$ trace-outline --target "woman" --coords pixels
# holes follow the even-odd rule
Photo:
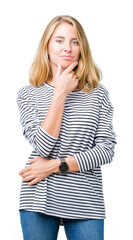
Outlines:
[[[111,162],[114,154],[115,134],[112,129],[112,119],[113,109],[107,91],[99,82],[101,78],[101,73],[97,66],[94,64],[87,39],[83,29],[79,22],[71,16],[56,16],[47,26],[41,39],[37,54],[32,66],[30,74],[30,85],[21,88],[18,94],[17,101],[19,107],[24,136],[29,140],[33,147],[33,150],[26,164],[26,167],[19,173],[23,179],[22,184],[20,198],[20,213],[23,235],[25,240],[33,239],[38,240],[52,240],[57,239],[59,225],[64,225],[67,239],[72,240],[102,240],[104,237],[104,228],[105,210],[103,193],[102,188],[102,181],[101,166]]]

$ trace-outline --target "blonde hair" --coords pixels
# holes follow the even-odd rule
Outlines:
[[[76,33],[80,48],[80,54],[78,66],[75,71],[76,76],[79,81],[79,85],[78,85],[83,92],[88,92],[92,91],[95,87],[99,85],[99,81],[101,80],[102,76],[101,70],[97,67],[92,58],[92,57],[88,41],[85,33],[83,28],[79,22],[74,18],[70,16],[66,15],[62,15],[64,16],[57,16],[50,21],[45,30],[41,39],[36,56],[31,67],[30,74],[30,78],[29,80],[32,85],[37,87],[38,86],[42,85],[52,74],[50,67],[50,64],[48,54],[48,47],[49,41],[55,29],[60,23],[65,22],[72,24]]]

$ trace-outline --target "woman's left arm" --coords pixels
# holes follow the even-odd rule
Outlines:
[[[32,185],[37,183],[41,181],[43,179],[49,176],[50,174],[60,172],[59,170],[59,166],[61,162],[60,159],[52,159],[50,160],[42,157],[39,157],[29,160],[30,165],[26,167],[22,170],[19,173],[19,174],[22,178],[23,181],[27,182],[28,185]],[[75,158],[73,156],[65,158],[67,163],[68,163],[69,167],[69,172],[78,171],[79,171],[79,168]]]
[[[109,98],[108,93],[105,89],[104,92],[100,107],[99,117],[99,121],[94,141],[94,146],[88,150],[74,154],[73,156],[68,157],[64,158],[69,166],[69,172],[77,171],[84,172],[108,163],[112,162],[112,161],[114,154],[114,149],[116,142],[116,136],[113,130],[112,123],[113,112],[113,108]],[[54,159],[48,160],[44,158],[38,157],[37,158],[30,161],[31,165],[21,171],[20,174],[22,177],[24,181],[32,181],[27,184],[31,185],[34,184],[40,181],[44,178],[55,172],[59,172],[60,159]]]
[[[113,119],[113,107],[110,100],[108,93],[108,91],[104,88],[102,88],[103,90],[102,98],[100,97],[99,116],[98,126],[96,132],[93,147],[87,150],[88,151],[81,152],[74,154],[74,156],[78,164],[81,173],[98,167],[105,164],[111,163],[113,159],[114,153],[114,149],[116,142],[116,135],[113,130],[112,117]],[[100,94],[98,95],[101,95],[101,91]]]

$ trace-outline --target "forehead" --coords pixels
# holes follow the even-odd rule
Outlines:
[[[73,38],[74,37],[76,37],[76,33],[74,28],[72,24],[63,22],[64,23],[60,23],[55,29],[52,35],[53,37],[57,36],[61,36],[65,37],[70,36]]]

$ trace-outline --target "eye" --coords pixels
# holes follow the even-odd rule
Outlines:
[[[78,45],[79,44],[78,41],[73,41],[72,44],[74,45]]]
[[[57,39],[59,40],[56,40],[57,43],[62,44],[63,42],[64,41]]]

